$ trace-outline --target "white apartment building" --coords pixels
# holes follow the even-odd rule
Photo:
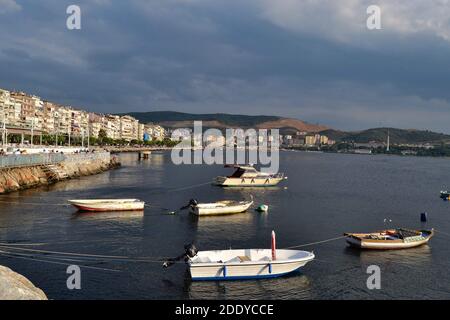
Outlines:
[[[120,118],[120,138],[128,141],[134,140],[139,138],[137,136],[138,132],[138,120],[137,120],[133,117],[126,115],[121,117]]]
[[[105,121],[103,129],[106,131],[106,135],[110,138],[115,140],[120,139],[120,132],[121,125],[120,116],[114,115],[108,115],[105,117]]]

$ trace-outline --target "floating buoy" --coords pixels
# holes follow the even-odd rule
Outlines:
[[[268,210],[268,206],[264,204],[262,204],[260,205],[255,209],[259,212],[267,212]]]
[[[427,220],[427,212],[422,212],[420,216],[421,223],[422,222],[426,222]]]

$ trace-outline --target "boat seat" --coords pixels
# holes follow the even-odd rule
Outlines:
[[[239,257],[235,257],[231,259],[226,261],[225,263],[240,262],[242,262]]]
[[[238,256],[238,257],[241,262],[250,261],[251,261],[250,257],[246,256]]]
[[[198,257],[196,262],[201,263],[206,263],[213,262],[209,259],[211,258],[205,257]]]
[[[270,257],[266,256],[263,257],[257,261],[270,261],[271,260]]]

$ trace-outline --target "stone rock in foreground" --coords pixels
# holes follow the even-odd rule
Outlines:
[[[4,266],[0,266],[0,300],[47,300],[46,296],[42,290],[34,286],[28,279],[21,275]]]

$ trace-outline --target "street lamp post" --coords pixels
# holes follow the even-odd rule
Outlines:
[[[5,106],[3,106],[3,124],[2,141],[2,145],[5,146],[6,134],[6,117]]]
[[[31,125],[32,125],[31,128],[31,146],[33,146],[34,132],[34,120],[36,119],[32,118]]]
[[[54,117],[55,121],[56,119],[56,124],[54,120],[55,137],[55,148],[57,147],[58,133],[59,125],[58,121],[58,117]]]

